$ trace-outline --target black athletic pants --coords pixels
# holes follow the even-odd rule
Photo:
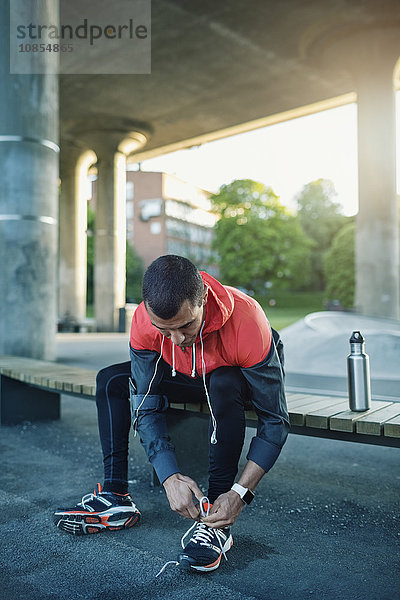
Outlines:
[[[245,408],[248,395],[248,387],[245,379],[238,367],[222,367],[213,371],[207,378],[207,386],[217,424],[217,444],[209,444],[209,483],[208,498],[212,502],[222,493],[227,492],[231,487],[236,476],[245,433]],[[104,490],[124,493],[128,488],[128,440],[131,423],[131,414],[128,383],[132,364],[128,361],[104,368],[97,375],[96,401],[97,405],[99,430],[104,460]],[[202,380],[177,373],[175,377],[171,377],[171,367],[161,359],[160,366],[164,371],[163,386],[159,393],[167,396],[169,401],[174,403],[193,402],[205,402],[206,398]],[[210,436],[212,430],[210,422]]]

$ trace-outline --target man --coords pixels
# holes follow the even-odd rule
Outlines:
[[[74,534],[92,533],[106,529],[113,530],[131,526],[137,522],[140,514],[128,492],[128,437],[131,424],[130,397],[134,430],[138,431],[143,446],[166,492],[171,509],[187,518],[195,520],[190,537],[178,559],[180,564],[199,571],[208,571],[219,567],[221,558],[233,544],[230,529],[244,506],[253,500],[255,488],[263,476],[273,466],[287,437],[289,424],[285,401],[282,344],[277,333],[272,330],[259,304],[239,290],[223,285],[206,273],[200,273],[193,263],[180,256],[166,255],[155,260],[146,271],[143,282],[143,300],[133,316],[130,341],[131,362],[114,365],[100,371],[97,377],[97,401],[100,435],[104,459],[105,477],[103,487],[84,497],[76,507],[56,511],[57,527]],[[208,497],[204,497],[196,482],[180,472],[166,426],[165,414],[169,402],[207,402],[210,410],[209,469]],[[258,416],[258,428],[249,448],[246,465],[238,481],[234,484],[245,433],[245,408],[250,401]]]

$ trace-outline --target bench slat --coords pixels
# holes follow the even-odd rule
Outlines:
[[[300,395],[295,399],[290,399],[287,403],[289,410],[295,409],[301,407],[306,407],[321,401],[324,400],[324,401],[329,400],[336,401],[341,400],[341,398],[325,395],[327,396],[315,395],[310,395],[306,396]]]
[[[247,410],[246,409],[245,414],[246,421],[253,422],[256,424],[258,423],[258,418],[257,413],[253,410]]]
[[[396,403],[375,412],[371,415],[366,417],[361,417],[356,423],[356,432],[362,434],[381,435],[382,433],[384,423],[396,416],[400,416],[400,403]]]
[[[170,403],[170,408],[182,410],[185,410],[185,405],[181,403]]]
[[[306,415],[306,426],[311,427],[322,429],[329,429],[329,424],[330,418],[342,412],[348,408],[348,401],[339,401],[342,399],[338,398],[339,402],[337,404],[320,409],[312,412]]]
[[[185,403],[185,409],[192,412],[203,412],[203,404],[201,403]]]
[[[89,370],[57,363],[47,362],[21,357],[0,356],[0,373],[13,379],[30,384],[62,392],[84,394],[88,396],[95,396],[95,386],[96,372]]]
[[[392,403],[389,402],[373,401],[371,403],[371,407],[368,411],[362,412],[356,412],[348,410],[335,416],[330,419],[330,429],[334,431],[340,431],[353,432],[355,429],[355,424],[358,419],[368,416],[379,410],[388,406]]]
[[[82,393],[88,396],[92,396],[95,397],[96,391],[96,386],[94,385],[89,385],[83,384],[82,387]]]
[[[291,424],[294,425],[301,426],[305,425],[306,415],[311,412],[316,411],[320,409],[325,409],[329,407],[335,406],[338,402],[338,398],[332,397],[328,397],[311,403],[305,403],[300,405],[295,408],[289,406],[288,410]]]
[[[400,438],[400,416],[397,416],[384,423],[384,435],[388,437],[399,438]]]
[[[310,397],[310,396],[305,394],[292,392],[286,392],[286,398],[287,402],[289,402],[293,400],[304,399],[306,399]]]

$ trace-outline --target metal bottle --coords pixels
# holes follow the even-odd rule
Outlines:
[[[354,331],[350,339],[350,354],[347,358],[348,386],[350,410],[360,412],[368,410],[371,405],[371,395],[370,376],[369,357],[364,350],[364,339],[359,331]]]

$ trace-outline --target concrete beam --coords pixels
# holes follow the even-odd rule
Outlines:
[[[128,163],[135,163],[140,162],[166,154],[223,139],[228,137],[245,133],[314,114],[347,105],[355,102],[357,98],[355,91],[345,94],[291,109],[286,111],[280,112],[257,119],[240,123],[234,126],[224,128],[191,138],[187,138],[167,145],[135,152],[128,159]]]

